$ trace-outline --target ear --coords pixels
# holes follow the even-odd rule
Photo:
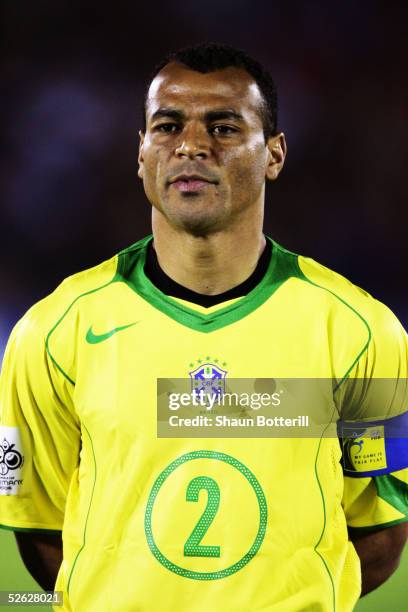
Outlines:
[[[287,147],[284,133],[279,133],[278,135],[269,137],[267,143],[267,157],[265,175],[268,180],[276,180],[284,164],[287,151]]]
[[[142,179],[143,179],[144,158],[143,157],[143,149],[145,134],[141,131],[139,131],[139,136],[140,140],[139,142],[138,163],[138,177]]]

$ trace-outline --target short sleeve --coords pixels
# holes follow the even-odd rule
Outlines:
[[[394,314],[380,302],[372,300],[373,304],[367,317],[370,339],[366,350],[357,363],[354,371],[342,390],[341,403],[342,426],[341,439],[343,457],[344,483],[343,506],[350,531],[370,531],[391,526],[408,520],[408,393],[407,378],[408,360],[408,340],[406,332]]]
[[[32,307],[16,326],[10,336],[3,361],[0,382],[0,526],[14,530],[53,531],[62,530],[66,500],[71,480],[79,462],[80,438],[80,426],[73,407],[73,385],[58,370],[46,350],[46,336],[49,325],[43,314],[45,300]]]
[[[343,507],[350,533],[354,534],[374,531],[408,521],[408,469],[399,471],[381,476],[358,478],[344,477]]]

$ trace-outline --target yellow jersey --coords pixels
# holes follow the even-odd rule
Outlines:
[[[329,379],[337,382],[327,408],[341,418],[347,380],[358,379],[407,379],[407,336],[399,322],[388,308],[338,274],[308,258],[291,253],[273,241],[271,261],[262,281],[247,295],[207,308],[163,294],[143,273],[150,235],[104,263],[66,279],[53,293],[32,307],[13,329],[6,350],[0,382],[0,525],[13,531],[63,531],[63,560],[54,589],[63,591],[63,611],[98,612],[102,610],[188,612],[245,612],[352,611],[361,591],[360,561],[348,536],[348,529],[370,530],[408,520],[408,480],[405,460],[387,462],[383,437],[374,441],[363,466],[357,467],[362,444],[344,459],[338,436],[268,437],[158,435],[158,381],[162,380],[297,379]],[[385,399],[384,416],[391,419],[405,414],[407,393]],[[375,423],[379,412],[370,412],[370,402],[361,402],[355,420]],[[370,476],[374,456],[381,445],[381,461]]]

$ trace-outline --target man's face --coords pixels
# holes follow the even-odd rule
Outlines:
[[[170,224],[199,235],[222,230],[238,219],[243,211],[263,204],[265,176],[272,179],[277,177],[284,160],[284,136],[280,135],[265,142],[260,112],[262,97],[256,83],[245,70],[231,67],[205,74],[191,70],[181,64],[171,63],[164,67],[151,83],[148,95],[146,113],[146,134],[140,134],[139,175],[143,180],[146,194],[152,205],[164,215]],[[275,160],[274,152],[280,149]]]

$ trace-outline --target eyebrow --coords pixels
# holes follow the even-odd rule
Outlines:
[[[169,108],[159,108],[158,110],[154,112],[151,119],[153,121],[160,118],[172,118],[177,120],[181,120],[185,118],[185,114],[181,111],[175,109]]]
[[[219,110],[209,111],[205,113],[204,118],[208,121],[213,121],[217,120],[230,119],[239,121],[243,121],[244,117],[239,113],[232,109],[221,109]],[[172,108],[160,108],[154,112],[151,119],[153,121],[160,118],[171,118],[180,121],[184,120],[186,116],[183,111]]]

